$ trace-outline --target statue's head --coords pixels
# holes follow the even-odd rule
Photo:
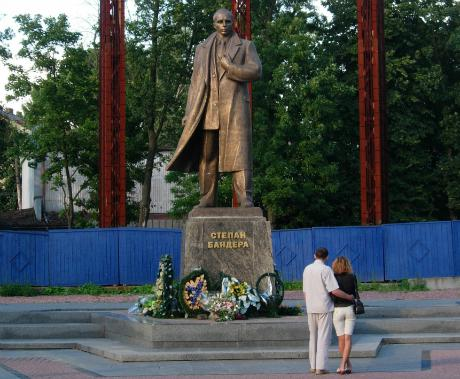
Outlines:
[[[216,31],[220,36],[225,37],[230,36],[233,32],[233,14],[228,10],[223,8],[216,11],[213,16],[213,25]]]

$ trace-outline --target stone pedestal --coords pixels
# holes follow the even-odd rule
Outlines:
[[[186,221],[183,239],[181,275],[186,275],[200,266],[209,273],[213,285],[219,284],[219,276],[221,272],[235,277],[241,281],[245,281],[254,287],[258,278],[265,273],[274,271],[274,267],[272,254],[271,231],[270,223],[264,218],[260,208],[197,208],[190,212]]]

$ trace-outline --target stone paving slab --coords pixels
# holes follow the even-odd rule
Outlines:
[[[63,350],[61,351],[20,351],[14,352],[0,351],[0,369],[16,370],[19,376],[0,378],[5,379],[18,378],[47,379],[91,379],[99,377],[133,379],[234,379],[302,379],[316,377],[307,373],[308,360],[232,361],[194,362],[161,362],[156,364],[146,363],[114,363],[105,359],[80,352]],[[384,346],[378,359],[357,358],[352,360],[354,369],[353,377],[375,379],[432,379],[460,378],[460,344],[394,345]],[[334,371],[338,364],[338,359],[329,359],[329,370]],[[337,378],[337,374],[333,372],[323,377]]]
[[[277,379],[308,378],[314,376],[306,374],[308,363],[306,358],[292,359],[220,360],[204,361],[117,362],[76,350],[60,349],[62,350],[0,350],[0,379],[34,378],[65,379],[90,379],[99,377],[114,378],[196,379],[201,378]],[[353,377],[375,379],[460,378],[460,338],[458,334],[441,333],[423,334],[386,334],[376,358],[353,358],[354,370]],[[453,311],[460,305],[458,299],[410,300],[402,301],[388,300],[366,301],[369,310],[381,308],[386,311],[390,308],[397,308],[406,314],[412,309],[418,309],[418,312],[432,312],[429,307],[444,307],[443,312],[452,312],[446,307],[452,307]],[[61,310],[73,310],[114,311],[126,312],[127,306],[113,305],[65,304],[19,304],[19,308],[14,305],[0,305],[0,312],[6,309],[27,311],[29,309],[44,311],[52,309]],[[332,358],[328,368],[334,370],[338,364],[338,359]],[[360,335],[354,335],[354,348],[358,347]],[[396,344],[395,343],[420,342],[416,345]],[[13,360],[17,360],[15,364],[18,371],[11,367]],[[55,367],[56,362],[68,367]],[[324,377],[337,377],[335,372]],[[42,359],[39,365],[33,358]],[[45,360],[55,362],[51,364]],[[452,342],[446,345],[445,341]]]

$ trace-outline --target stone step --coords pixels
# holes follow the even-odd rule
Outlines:
[[[77,310],[65,311],[61,310],[41,311],[33,310],[31,311],[6,311],[0,312],[0,324],[7,324],[18,323],[22,324],[57,323],[88,323],[92,322],[92,314],[104,314],[104,312],[96,312],[89,310],[75,311]],[[367,306],[365,314],[359,316],[359,319],[390,318],[420,318],[443,317],[460,317],[460,306],[443,306],[416,308],[386,307]]]
[[[417,318],[414,317],[410,318],[367,318],[359,319],[356,324],[355,332],[359,334],[386,334],[409,333],[460,333],[460,317],[437,317]]]
[[[364,302],[366,312],[358,317],[361,318],[410,318],[415,317],[419,318],[426,317],[460,317],[460,302],[446,305],[429,304],[420,306],[421,305],[412,307],[409,303],[406,307],[399,305],[392,306],[390,301],[388,305],[375,305],[375,302],[369,303]],[[300,305],[305,312],[305,307],[304,302],[288,300],[285,305],[294,306]]]
[[[276,319],[261,318],[227,323],[216,323],[212,321],[188,319],[162,320],[129,316],[125,314],[88,312],[56,312],[32,312],[27,316],[21,312],[0,312],[3,323],[0,323],[0,339],[33,338],[80,338],[105,337],[150,348],[171,348],[195,346],[196,342],[205,347],[265,347],[304,346],[308,340],[308,328],[305,316]],[[460,333],[460,317],[367,318],[359,317],[356,326],[355,333],[360,334],[436,333]],[[24,323],[29,317],[38,322]]]
[[[366,313],[358,317],[361,318],[409,318],[440,317],[460,317],[460,306],[451,305],[447,306],[420,307],[415,308],[407,307],[396,307],[366,306]]]
[[[308,346],[296,347],[273,347],[269,346],[256,348],[246,347],[217,348],[196,346],[192,349],[188,348],[171,348],[159,349],[153,348],[149,349],[103,338],[83,339],[79,338],[67,339],[34,339],[0,340],[0,349],[76,349],[120,362],[144,362],[177,361],[229,360],[293,359],[306,359],[308,355]],[[377,356],[382,345],[393,343],[403,344],[426,343],[460,343],[460,334],[426,333],[420,334],[378,335],[353,335],[353,341],[352,358],[372,358]],[[339,357],[337,346],[333,345],[328,353],[331,358]]]
[[[246,346],[250,347],[283,346],[287,344],[291,346],[304,346],[308,338],[308,331],[306,317],[300,316],[285,318],[257,318],[241,321],[236,321],[221,323],[208,320],[184,319],[155,319],[148,317],[106,314],[94,316],[94,322],[104,325],[105,335],[108,338],[149,348],[185,348],[198,346],[217,348],[241,347]]]
[[[401,301],[395,300],[391,301],[387,300],[383,301],[364,301],[366,313],[358,317],[363,318],[401,318],[424,317],[460,317],[460,301],[450,300],[452,301],[438,301],[434,300],[420,301]],[[294,300],[288,299],[283,302],[284,305],[289,306],[301,306],[305,312],[305,304],[303,300]]]
[[[0,350],[26,350],[59,349],[77,349],[80,342],[89,343],[93,339],[66,338],[48,338],[44,339],[0,339]]]
[[[306,346],[308,339],[308,331],[307,320],[305,316],[284,317],[276,319],[260,318],[222,323],[218,323],[207,320],[185,319],[177,319],[163,320],[146,317],[106,314],[93,316],[93,321],[104,325],[105,337],[126,343],[133,344],[149,348],[180,348],[193,347],[198,344],[203,347],[225,348],[236,347],[263,347]],[[359,318],[356,323],[355,334],[376,334],[380,335],[406,333],[460,333],[460,317],[426,317],[422,318]]]
[[[161,349],[153,348],[149,349],[104,338],[92,339],[69,339],[32,339],[0,340],[0,349],[9,350],[18,349],[22,350],[35,349],[76,349],[106,358],[122,362],[144,362],[177,361],[230,360],[290,359],[306,359],[308,355],[308,346],[295,346],[275,347],[271,346],[259,347],[238,347],[222,348],[197,346],[193,348],[169,348]],[[352,357],[375,357],[381,345],[381,337],[368,335],[364,336],[356,336]],[[330,357],[338,357],[338,352],[337,346],[331,346]]]
[[[104,328],[101,324],[79,323],[44,323],[42,324],[0,324],[0,340],[15,339],[29,339],[70,338],[95,338],[104,337]]]
[[[54,324],[59,323],[91,323],[91,312],[83,311],[31,311],[27,312],[17,311],[7,311],[5,312],[0,312],[0,324],[29,324],[52,323]]]

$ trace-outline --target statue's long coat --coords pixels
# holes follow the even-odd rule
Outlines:
[[[202,123],[208,106],[218,106],[219,128],[219,164],[218,171],[223,172],[229,172],[252,169],[252,137],[251,116],[247,81],[259,79],[261,75],[261,64],[253,43],[247,40],[240,39],[235,32],[228,41],[227,52],[227,57],[230,63],[227,71],[222,70],[219,86],[218,102],[210,104],[210,98],[215,99],[214,93],[210,93],[212,69],[211,59],[214,59],[214,50],[213,46],[216,38],[216,33],[212,33],[207,39],[196,48],[193,71],[186,108],[184,129],[173,157],[167,166],[167,170],[181,171],[186,172],[198,171],[202,153]]]

